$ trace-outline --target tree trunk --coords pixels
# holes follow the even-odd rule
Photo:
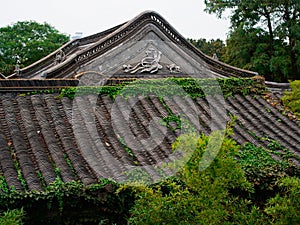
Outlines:
[[[293,18],[296,16],[295,12],[291,15],[290,5],[287,3],[285,5],[285,10],[284,19],[287,25],[287,29],[288,35],[287,33],[289,44],[289,51],[291,66],[291,73],[288,79],[297,80],[295,79],[300,79],[298,74],[300,71],[299,72],[299,67],[297,64],[297,57],[296,53],[294,49],[296,45],[296,41],[297,41],[293,33],[292,28],[295,22],[296,22],[296,18]]]
[[[267,19],[267,23],[269,35],[269,50],[268,54],[270,59],[274,56],[274,36],[273,29],[272,25],[270,12],[268,11],[266,7],[263,7],[264,13],[265,18]],[[273,73],[271,73],[270,78],[271,80],[275,80],[273,79],[275,78]]]
[[[274,49],[274,37],[272,24],[271,19],[270,12],[266,9],[268,8],[264,7],[264,11],[266,19],[267,19],[267,23],[269,35],[269,43],[270,53],[273,57]]]

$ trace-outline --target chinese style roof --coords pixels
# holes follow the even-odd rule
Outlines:
[[[64,90],[71,86],[93,86],[119,83],[136,79],[175,77],[210,78],[253,77],[256,73],[239,69],[225,64],[206,55],[194,47],[157,13],[148,11],[127,22],[100,33],[71,41],[50,55],[4,79],[0,79],[0,175],[3,175],[8,185],[22,191],[27,190],[42,190],[56,179],[58,170],[63,181],[81,180],[86,185],[96,183],[99,178],[112,178],[120,181],[125,176],[124,172],[137,167],[142,167],[155,178],[157,172],[152,169],[156,164],[170,161],[173,156],[172,144],[181,133],[181,129],[174,123],[164,124],[160,122],[165,118],[172,117],[184,118],[199,133],[210,134],[213,130],[211,120],[216,119],[216,128],[223,121],[228,122],[233,114],[237,117],[233,137],[240,145],[247,142],[260,146],[266,147],[275,140],[281,148],[277,151],[299,166],[300,152],[300,131],[299,124],[283,115],[260,95],[233,95],[224,100],[222,96],[216,96],[216,105],[211,108],[211,98],[198,98],[194,99],[177,95],[161,98],[154,95],[124,98],[120,96],[114,99],[105,94],[90,94],[78,95],[73,99],[55,94],[52,90]],[[273,154],[274,159],[281,160],[279,154]]]
[[[90,71],[96,72],[107,77],[152,77],[144,73],[149,71],[153,77],[176,76],[218,77],[250,77],[256,75],[256,73],[233,67],[212,58],[204,54],[193,46],[168,23],[165,19],[155,12],[151,11],[146,11],[129,21],[97,34],[73,40],[63,46],[53,53],[33,64],[20,70],[7,78],[38,79],[61,78],[75,78],[79,75],[85,72]]]

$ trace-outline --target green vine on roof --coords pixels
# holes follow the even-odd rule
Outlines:
[[[145,96],[154,95],[161,98],[169,96],[188,96],[194,99],[199,97],[204,99],[208,95],[214,95],[223,94],[224,98],[231,96],[235,94],[241,94],[245,95],[250,94],[260,94],[266,91],[264,84],[261,83],[251,78],[226,78],[209,79],[187,78],[168,78],[164,79],[138,80],[130,84],[125,86],[122,90],[120,94],[124,97],[134,96],[139,95]],[[221,88],[222,93],[219,92]]]
[[[146,80],[142,79],[131,82],[125,82],[115,85],[93,86],[87,86],[67,87],[55,90],[45,90],[30,92],[21,95],[43,94],[54,93],[59,93],[58,98],[67,97],[73,99],[77,96],[81,96],[87,94],[107,95],[113,98],[118,96],[122,96],[126,98],[132,96],[145,96],[154,95],[161,98],[168,96],[188,96],[194,99],[199,97],[204,98],[208,95],[212,95],[223,94],[224,98],[237,94],[247,95],[250,94],[261,94],[265,92],[266,88],[263,82],[255,78],[221,78],[211,79],[189,78],[166,78],[162,79],[150,79]],[[219,92],[221,88],[222,93]]]
[[[99,179],[97,183],[87,185],[79,181],[63,182],[59,176],[49,185],[42,191],[32,190],[22,191],[18,191],[12,188],[8,188],[5,178],[0,173],[0,211],[15,208],[22,208],[26,211],[36,207],[40,207],[45,208],[46,205],[48,211],[52,212],[51,219],[54,220],[54,216],[61,219],[67,220],[71,220],[74,218],[66,218],[65,211],[71,208],[81,209],[84,210],[82,203],[85,202],[99,208],[107,208],[106,213],[122,213],[127,207],[123,206],[122,203],[127,204],[128,200],[124,198],[130,197],[130,193],[120,193],[117,195],[113,192],[118,188],[118,184],[112,180],[108,179]],[[98,221],[100,215],[95,215],[94,218],[88,218],[92,221]],[[108,215],[102,215],[105,218],[110,216]],[[53,214],[53,212],[57,212],[57,214]]]
[[[118,137],[118,139],[126,152],[133,161],[133,162],[135,165],[139,165],[139,163],[131,148],[130,149],[126,143],[126,142],[122,137]]]
[[[17,155],[12,146],[10,145],[8,145],[8,148],[10,152],[14,165],[15,168],[17,172],[18,179],[20,182],[22,186],[26,191],[27,188],[27,184],[22,172],[21,168],[20,167],[19,161],[17,159]]]

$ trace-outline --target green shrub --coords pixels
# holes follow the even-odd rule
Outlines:
[[[63,182],[61,179],[59,169],[56,169],[57,176],[56,180],[49,185],[42,191],[30,190],[23,192],[13,189],[7,189],[7,184],[3,183],[4,179],[0,180],[0,186],[4,187],[4,191],[0,192],[0,212],[12,208],[23,208],[26,213],[26,221],[30,224],[49,224],[53,225],[58,224],[85,224],[88,222],[92,224],[102,220],[108,221],[112,223],[122,221],[117,224],[124,224],[124,218],[128,213],[132,198],[130,193],[121,192],[118,196],[114,193],[119,184],[110,179],[99,179],[97,183],[86,185],[79,181]]]
[[[287,224],[291,225],[295,224],[300,224],[300,213],[299,215],[300,209],[300,179],[296,177],[285,177],[279,181],[279,186],[281,190],[275,197],[270,199],[268,203],[268,207],[265,209],[266,213],[272,216],[275,224]]]
[[[276,181],[280,178],[287,175],[288,170],[294,166],[286,160],[281,161],[275,160],[277,159],[272,158],[270,150],[268,150],[262,147],[258,147],[250,143],[245,143],[242,147],[240,152],[237,155],[239,159],[238,160],[246,174],[247,178],[251,183],[255,185],[255,187],[261,190],[269,191],[273,189],[276,185]]]
[[[288,92],[284,93],[286,94],[282,97],[283,104],[291,110],[298,116],[300,116],[300,80],[294,80],[296,81],[290,82],[290,84],[292,91]]]
[[[199,171],[199,162],[204,163],[202,159],[208,145],[210,137],[202,135],[197,141],[197,147],[189,161],[179,173],[176,179],[170,179],[161,184],[150,187],[140,187],[136,193],[137,199],[134,206],[131,210],[131,216],[128,221],[129,224],[223,224],[265,224],[269,221],[262,211],[248,200],[237,195],[242,192],[250,194],[253,190],[251,185],[247,180],[244,172],[234,157],[239,149],[234,140],[225,138],[217,155],[209,166],[203,171]],[[186,136],[181,136],[178,141],[174,143],[174,148],[185,148],[189,151],[190,143],[195,141],[195,137],[189,134],[190,142],[182,141],[180,139],[186,139]]]
[[[21,225],[23,224],[22,220],[24,216],[24,212],[23,209],[15,209],[13,210],[9,210],[0,215],[0,225]]]

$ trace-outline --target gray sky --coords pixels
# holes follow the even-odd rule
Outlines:
[[[229,19],[223,20],[217,19],[215,15],[210,15],[204,12],[204,0],[135,0],[107,0],[105,1],[97,0],[5,0],[1,3],[0,20],[0,28],[9,25],[18,21],[33,20],[41,23],[46,22],[53,26],[61,32],[72,35],[76,32],[83,32],[84,36],[96,33],[127,21],[133,18],[145,10],[154,10],[167,20],[177,31],[187,38],[193,38],[197,39],[201,38],[212,39],[220,38],[224,40],[226,39],[230,22]]]

